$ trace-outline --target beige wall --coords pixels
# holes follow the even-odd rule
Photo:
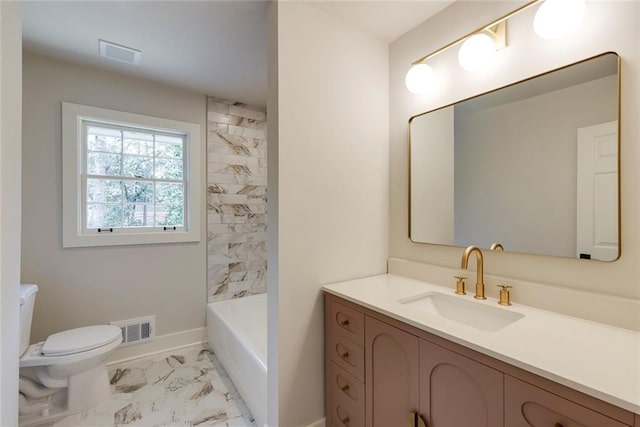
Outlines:
[[[485,257],[485,273],[632,298],[640,297],[640,268],[637,261],[640,256],[640,210],[637,183],[640,179],[639,154],[640,123],[634,119],[640,111],[638,96],[640,73],[638,42],[638,25],[640,2],[589,2],[584,20],[577,32],[561,40],[547,41],[537,38],[531,28],[535,7],[509,20],[509,47],[501,52],[493,68],[483,73],[473,74],[462,71],[456,61],[457,50],[453,49],[434,58],[431,65],[444,77],[439,91],[429,96],[414,96],[404,88],[404,76],[413,60],[512,10],[517,5],[511,2],[458,2],[394,42],[390,48],[390,205],[390,256],[452,267],[459,267],[461,248],[411,243],[407,237],[407,162],[406,125],[409,117],[503,85],[607,51],[617,51],[622,59],[621,185],[622,199],[622,257],[613,263],[591,262],[569,259],[501,253],[488,253]]]
[[[0,90],[0,426],[18,426],[18,358],[19,336],[18,332],[20,265],[20,236],[21,220],[20,216],[21,116],[21,4],[17,2],[0,2]]]
[[[40,290],[37,297],[32,330],[32,341],[41,340],[52,333],[71,328],[155,314],[157,318],[157,336],[204,326],[206,293],[206,257],[205,216],[203,211],[201,228],[203,236],[199,243],[62,249],[61,241],[61,102],[64,101],[201,124],[201,136],[205,139],[206,109],[206,96],[151,82],[25,53],[23,67],[23,182],[22,283],[38,283]],[[202,168],[205,159],[203,141]],[[204,195],[204,175],[201,186]]]
[[[277,383],[278,409],[274,418],[274,401],[270,402],[270,426],[297,427],[308,425],[324,417],[324,338],[322,284],[386,272],[388,212],[388,72],[387,45],[344,24],[309,5],[298,2],[280,2],[278,6],[277,114],[269,103],[269,129],[273,129],[272,119],[277,118],[277,139],[269,134],[269,249],[277,248],[276,254],[270,252],[268,287],[270,309],[278,307],[277,319],[272,310],[269,319],[277,322],[277,354],[269,354],[270,387]],[[277,278],[272,276],[272,264],[277,254]],[[277,204],[276,210],[272,209],[274,196]],[[269,352],[274,346],[272,334]]]

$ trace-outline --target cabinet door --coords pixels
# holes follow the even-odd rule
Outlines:
[[[503,418],[503,374],[495,370],[468,358],[421,339],[420,344],[420,409],[429,427],[459,427],[463,426],[484,427],[500,427],[504,425]]]
[[[419,346],[417,337],[387,324],[365,316],[365,352],[366,422],[366,427],[403,427],[407,425],[407,415],[411,412],[417,412],[419,401],[418,358]]]
[[[505,422],[508,427],[545,427],[549,426],[560,427],[622,427],[626,425],[604,415],[559,396],[509,376],[505,376]]]

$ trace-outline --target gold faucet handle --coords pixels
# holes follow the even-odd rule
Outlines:
[[[456,289],[455,293],[459,295],[466,295],[465,288],[465,284],[464,280],[468,278],[461,275],[458,275],[453,277],[457,279],[456,285]]]
[[[512,305],[510,302],[510,293],[509,289],[513,288],[513,286],[502,284],[504,285],[497,285],[497,287],[501,288],[499,296],[499,304],[501,305],[508,306]]]

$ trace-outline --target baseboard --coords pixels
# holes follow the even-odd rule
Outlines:
[[[196,345],[201,345],[207,342],[206,327],[199,328],[168,334],[157,336],[151,341],[120,347],[113,351],[108,359],[107,364],[109,365],[149,356],[156,354]]]
[[[326,419],[324,418],[322,419],[317,421],[313,423],[308,425],[307,427],[325,427],[326,425]]]

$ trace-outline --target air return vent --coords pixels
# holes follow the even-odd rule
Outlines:
[[[135,49],[104,40],[99,39],[99,55],[110,59],[135,65],[139,63],[141,54],[140,50]]]
[[[121,328],[122,335],[123,339],[122,346],[142,342],[149,341],[153,339],[155,335],[155,316],[156,315],[110,323]]]

